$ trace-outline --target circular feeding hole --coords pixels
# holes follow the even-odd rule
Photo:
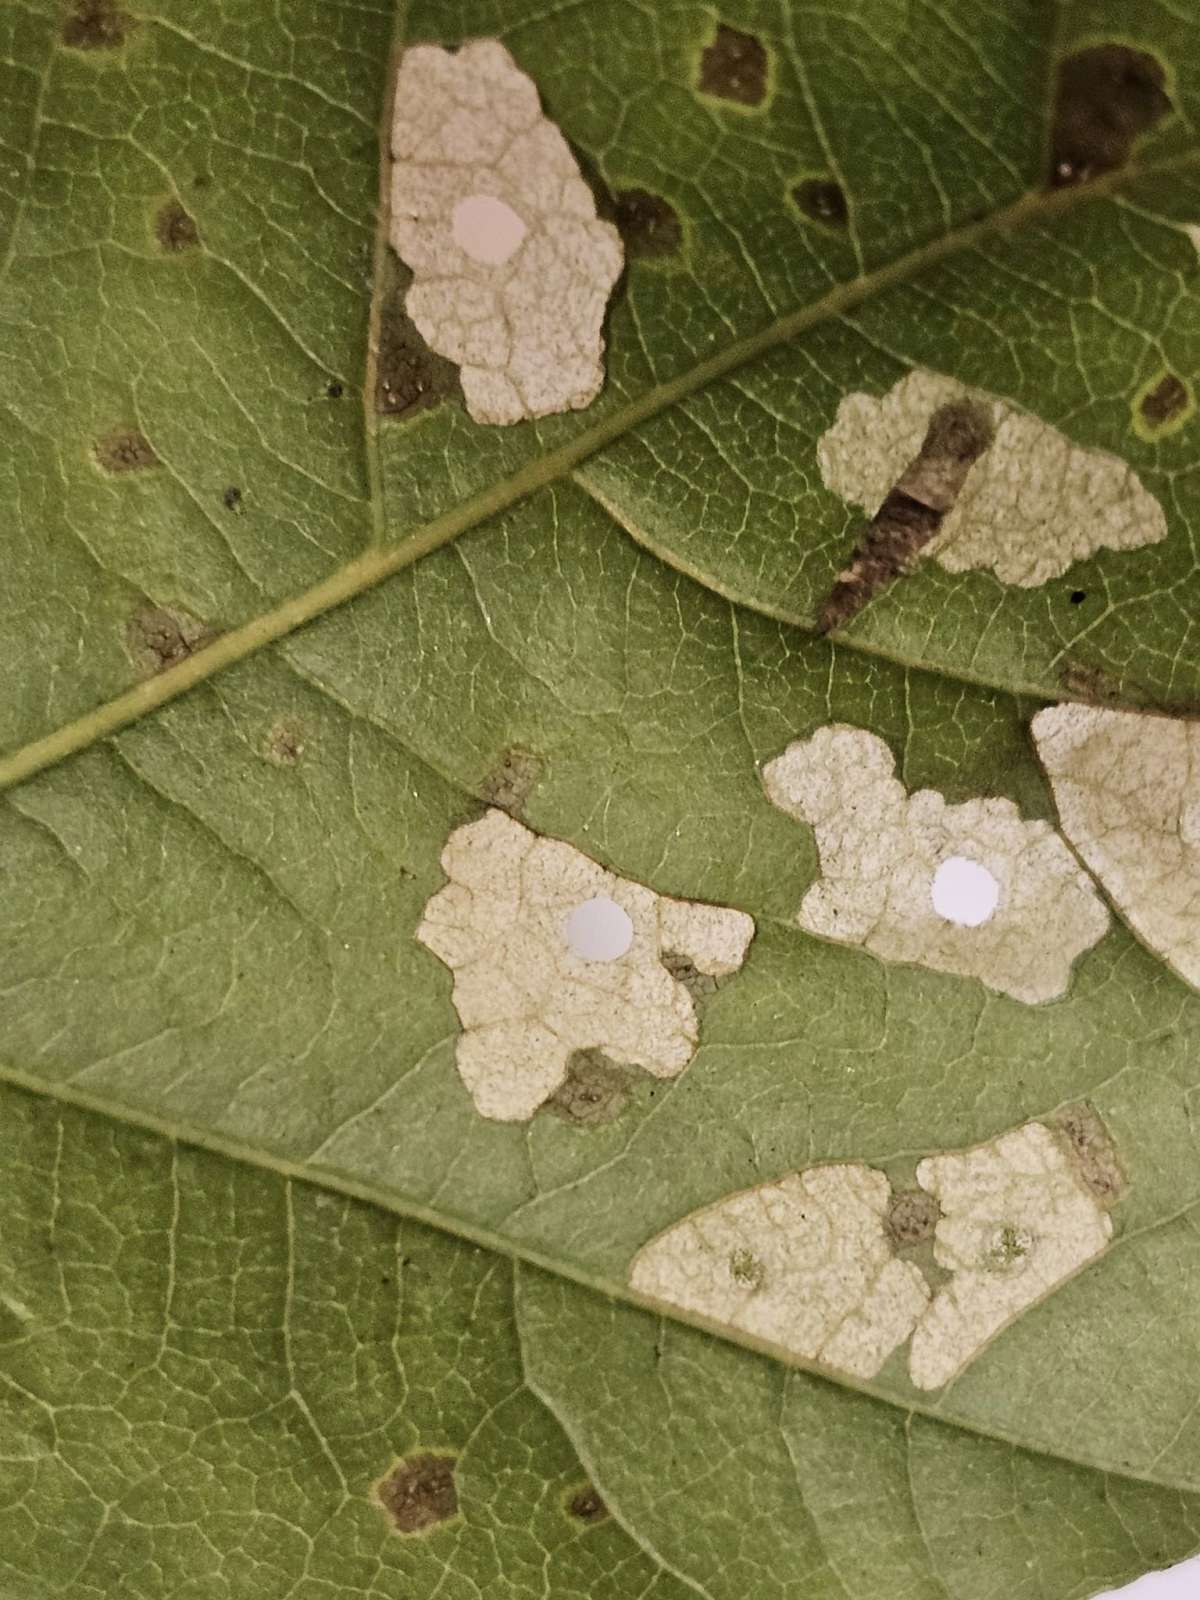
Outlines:
[[[953,856],[941,863],[935,873],[931,888],[931,897],[934,909],[945,920],[962,926],[975,927],[987,921],[995,912],[999,899],[999,883],[992,873],[982,865],[965,857]]]
[[[613,961],[624,955],[632,944],[634,932],[633,924],[626,911],[608,896],[600,895],[579,904],[568,915],[566,927],[567,941],[573,954],[590,961]]]
[[[520,246],[527,232],[526,224],[517,212],[503,201],[494,196],[478,194],[466,197],[455,206],[452,216],[452,234],[455,241],[468,256],[481,264],[500,265],[508,261]]]

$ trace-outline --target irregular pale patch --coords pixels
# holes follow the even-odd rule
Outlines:
[[[990,567],[1003,582],[1027,587],[1041,585],[1102,548],[1130,550],[1163,540],[1168,529],[1163,509],[1125,462],[1104,452],[1077,446],[1052,426],[1006,403],[934,372],[916,369],[881,398],[857,392],[841,400],[835,421],[817,443],[817,457],[824,483],[845,501],[862,507],[872,519],[921,449],[936,411],[967,398],[987,411],[993,426],[992,442],[971,466],[938,530],[923,550],[951,572]]]
[[[1067,990],[1073,960],[1106,933],[1109,914],[1063,841],[1045,821],[1024,821],[1012,801],[992,796],[950,806],[935,790],[921,790],[910,796],[894,773],[894,758],[884,741],[864,730],[836,723],[793,745],[763,768],[764,787],[774,805],[814,827],[822,874],[805,895],[796,920],[804,929],[835,941],[859,944],[884,959],[913,963],[972,978],[1028,1004],[1053,999]],[[970,876],[977,886],[972,911],[953,917],[942,868],[955,861],[952,882]],[[978,889],[987,889],[983,874],[995,885],[994,910],[980,918]]]
[[[457,829],[449,838],[440,860],[451,882],[430,899],[416,936],[454,972],[453,1001],[464,1029],[457,1046],[457,1067],[481,1115],[503,1121],[526,1120],[564,1084],[573,1052],[599,1049],[614,1062],[641,1067],[656,1077],[674,1077],[687,1066],[698,1044],[698,1024],[691,994],[664,964],[663,955],[685,955],[697,971],[717,977],[740,968],[754,931],[753,919],[737,910],[668,898],[609,872],[567,843],[539,836],[496,808],[481,819]]]
[[[1031,723],[1038,752],[1049,777],[1064,832],[1140,938],[1192,986],[1200,989],[1200,722],[1075,704],[1065,704],[1039,711]]]
[[[693,1214],[644,1246],[631,1263],[630,1283],[638,1292],[770,1342],[797,1356],[865,1378],[873,1377],[912,1330],[928,1304],[929,1290],[918,1267],[895,1257],[885,1224],[892,1197],[886,1175],[861,1164],[818,1166],[733,1195]]]
[[[912,1335],[909,1372],[916,1387],[929,1390],[949,1382],[1008,1323],[1104,1250],[1112,1234],[1112,1221],[1085,1184],[1065,1148],[1044,1125],[1033,1122],[966,1151],[930,1157],[917,1165],[917,1183],[938,1201],[942,1214],[934,1230],[934,1259],[953,1276],[937,1292]]]
[[[432,350],[458,364],[467,407],[475,421],[505,424],[588,405],[603,384],[601,325],[609,294],[623,266],[623,253],[617,229],[597,219],[594,199],[561,132],[541,112],[536,87],[497,40],[466,43],[456,54],[427,44],[405,50],[398,71],[392,137],[391,243],[415,274],[405,300],[407,313]]]

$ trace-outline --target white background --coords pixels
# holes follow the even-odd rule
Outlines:
[[[1200,1556],[1171,1569],[1145,1577],[1117,1591],[1107,1591],[1099,1600],[1147,1600],[1200,1600]]]

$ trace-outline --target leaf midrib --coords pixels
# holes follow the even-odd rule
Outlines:
[[[1088,185],[1052,191],[1031,190],[988,218],[964,225],[861,276],[838,284],[811,303],[786,314],[609,413],[570,440],[447,510],[390,547],[369,549],[306,590],[229,631],[187,659],[0,758],[0,791],[8,789],[119,731],[224,670],[358,596],[545,487],[571,474],[588,457],[701,389],[825,321],[844,314],[879,293],[994,235],[1015,232],[1034,222],[1051,220],[1081,204],[1102,198],[1134,180],[1171,171],[1200,159],[1200,150],[1190,150],[1140,168],[1128,168]],[[373,510],[379,531],[382,508],[376,444],[378,420],[371,411],[368,381],[366,443]],[[386,248],[381,224],[378,250]]]

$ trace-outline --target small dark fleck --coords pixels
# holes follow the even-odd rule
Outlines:
[[[243,491],[238,486],[229,486],[224,491],[222,497],[223,504],[227,510],[236,510],[240,507],[243,497]]]
[[[617,192],[613,204],[613,219],[621,235],[628,257],[635,259],[658,258],[677,253],[682,240],[682,228],[675,210],[665,199],[644,189],[631,188]]]
[[[120,47],[137,20],[119,9],[113,0],[76,0],[62,26],[62,42],[69,47],[84,50],[109,49]]]
[[[1136,140],[1174,109],[1165,89],[1165,69],[1154,55],[1114,42],[1083,49],[1059,62],[1051,142],[1049,186],[1062,187],[1086,182],[1125,165]]]
[[[117,430],[94,443],[92,451],[98,464],[103,470],[112,473],[127,473],[145,470],[159,465],[159,458],[150,443],[140,431],[131,428]]]
[[[1177,420],[1189,409],[1191,397],[1187,385],[1178,375],[1167,371],[1150,391],[1144,394],[1139,403],[1139,409],[1142,420],[1151,429],[1162,429]]]
[[[560,1119],[578,1126],[598,1126],[617,1120],[631,1100],[633,1076],[627,1069],[611,1061],[597,1049],[575,1051],[569,1059],[566,1079],[544,1103],[544,1109]]]
[[[168,253],[179,253],[196,247],[201,243],[196,222],[177,199],[170,199],[159,209],[155,221],[155,236],[161,248]]]
[[[605,1502],[593,1486],[589,1484],[574,1493],[568,1503],[568,1511],[572,1516],[589,1525],[604,1521],[610,1515]]]
[[[796,185],[791,192],[793,200],[803,215],[828,226],[843,229],[847,227],[849,219],[849,209],[844,190],[836,181],[813,178]]]
[[[1070,604],[1075,605],[1081,604],[1087,599],[1086,591],[1079,590],[1071,591],[1070,598]]]
[[[454,1476],[455,1458],[447,1455],[417,1454],[398,1462],[376,1487],[378,1500],[388,1514],[397,1532],[404,1534],[419,1533],[454,1516],[459,1508]]]
[[[336,381],[332,381],[326,385],[326,394],[329,399],[340,399],[344,393],[344,387],[342,383]]]
[[[748,107],[759,106],[765,98],[767,77],[767,52],[757,37],[719,23],[713,40],[701,55],[699,86],[702,92]]]

